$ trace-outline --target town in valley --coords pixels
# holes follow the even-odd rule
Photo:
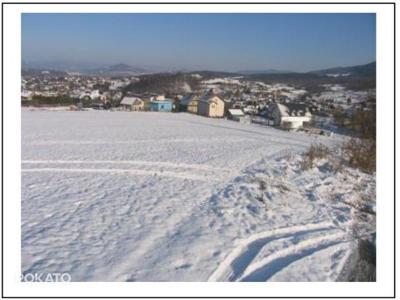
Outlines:
[[[104,69],[87,71],[83,73],[74,72],[27,68],[22,70],[22,105],[28,107],[63,107],[70,110],[98,110],[144,112],[152,111],[174,113],[184,112],[206,117],[227,119],[247,124],[258,124],[264,126],[273,126],[288,130],[305,130],[312,133],[329,134],[346,129],[346,125],[351,125],[351,116],[360,111],[375,110],[375,62],[366,65],[344,68],[335,68],[305,73],[263,73],[247,71],[235,73],[205,71],[191,72],[145,73],[145,71],[123,64],[114,65]]]

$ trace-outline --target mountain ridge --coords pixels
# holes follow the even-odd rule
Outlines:
[[[197,73],[210,76],[214,75],[237,76],[241,75],[248,76],[262,75],[277,76],[282,76],[286,75],[291,76],[332,76],[352,76],[375,77],[376,73],[376,61],[367,64],[350,66],[345,67],[341,66],[304,72],[296,72],[288,70],[267,69],[265,70],[245,70],[236,72],[204,70],[190,71],[176,71],[171,73],[186,73],[190,74]],[[86,65],[79,67],[67,67],[65,63],[44,64],[42,68],[39,64],[32,65],[24,61],[22,61],[22,70],[30,69],[31,70],[52,70],[68,72],[69,71],[76,71],[84,74],[101,75],[139,75],[149,73],[166,73],[164,72],[151,72],[143,68],[132,66],[128,64],[122,63],[113,64],[113,65],[93,67],[91,68]]]

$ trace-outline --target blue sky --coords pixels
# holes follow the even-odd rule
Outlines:
[[[80,14],[22,14],[22,59],[28,62],[62,62],[89,65],[106,65],[118,63],[126,63],[134,66],[152,69],[223,70],[227,71],[273,69],[300,71],[306,71],[330,67],[363,64],[376,60],[376,25],[375,14],[222,14],[218,13],[210,14],[92,14],[82,13]]]

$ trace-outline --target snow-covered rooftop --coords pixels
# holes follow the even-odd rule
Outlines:
[[[140,98],[136,97],[124,97],[121,102],[120,104],[127,105],[131,105],[135,103],[137,101],[143,101]]]

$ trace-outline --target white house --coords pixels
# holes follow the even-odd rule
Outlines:
[[[205,93],[199,100],[198,109],[198,114],[209,117],[224,117],[225,111],[225,103],[220,97],[216,95],[215,89],[211,89]]]
[[[303,127],[304,122],[311,122],[312,116],[307,106],[303,104],[299,104],[289,103],[285,104],[277,103],[273,103],[269,109],[268,116],[271,121],[272,119],[274,126],[279,126],[285,129],[297,129]]]
[[[137,97],[124,97],[120,103],[120,106],[127,110],[136,111],[140,111],[144,110],[144,101],[141,99]]]

